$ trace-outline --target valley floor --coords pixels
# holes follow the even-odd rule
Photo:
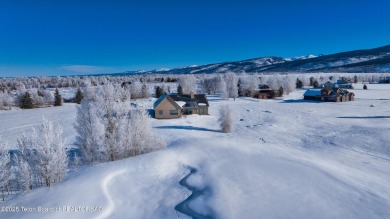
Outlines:
[[[362,90],[362,85],[356,84],[356,101],[337,103],[314,102],[301,100],[303,91],[297,91],[278,100],[259,100],[248,98],[240,98],[235,101],[210,97],[210,116],[193,115],[173,120],[153,120],[154,130],[167,140],[167,149],[123,160],[83,168],[79,171],[70,173],[65,181],[50,188],[40,188],[1,203],[1,207],[6,206],[18,207],[20,212],[0,212],[0,218],[188,218],[192,216],[198,218],[390,218],[390,212],[390,85],[370,85],[368,90]],[[16,140],[16,134],[34,124],[41,113],[53,121],[60,115],[59,123],[64,126],[66,139],[74,139],[75,132],[69,128],[75,115],[75,105],[66,105],[56,112],[51,108],[41,110],[0,112],[0,134],[12,145]],[[234,116],[234,129],[232,133],[220,133],[217,119],[220,105],[230,105]],[[151,106],[153,101],[143,100],[142,106]],[[32,212],[21,212],[21,207],[32,208]],[[38,211],[38,206],[48,211]],[[70,207],[83,207],[78,209]]]

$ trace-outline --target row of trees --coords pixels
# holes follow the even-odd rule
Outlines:
[[[224,74],[221,74],[214,76],[201,79],[199,83],[200,89],[202,93],[214,94],[219,93],[221,97],[221,98],[225,99],[230,98],[237,98],[239,94],[238,88],[239,84],[239,80],[236,74],[232,73],[228,73]]]
[[[34,89],[27,91],[26,89],[22,89],[14,92],[14,94],[11,94],[6,91],[0,91],[0,109],[11,109],[14,105],[23,109],[30,109],[36,107],[43,107],[52,105],[57,106],[61,106],[63,102],[62,96],[57,88],[54,94],[47,90],[40,90]]]
[[[164,92],[171,92],[169,84],[167,87],[164,83],[174,83],[179,85],[176,91],[180,94],[187,94],[191,92],[199,93],[218,94],[223,98],[235,98],[239,96],[253,96],[253,91],[258,88],[259,83],[268,83],[271,89],[278,91],[282,90],[286,94],[290,93],[293,89],[305,86],[317,86],[326,82],[329,80],[333,82],[342,77],[352,78],[354,82],[379,82],[380,77],[389,76],[390,74],[373,74],[369,73],[351,74],[290,74],[286,75],[278,74],[269,75],[259,74],[250,75],[246,74],[224,73],[226,74],[172,75],[113,76],[54,77],[22,78],[0,78],[0,109],[9,109],[13,106],[25,108],[31,107],[31,101],[34,107],[42,107],[54,105],[61,105],[56,96],[46,88],[55,87],[79,87],[84,88],[88,86],[97,86],[109,84],[120,85],[129,91],[133,99],[142,98],[147,98],[151,96],[150,89],[154,87],[155,96],[158,97]],[[75,97],[74,102],[80,103],[82,99]],[[156,80],[160,84],[156,86]],[[22,104],[27,102],[27,106]],[[164,82],[161,86],[161,81]]]
[[[87,76],[45,77],[32,77],[4,78],[0,78],[0,91],[4,92],[6,89],[9,93],[14,90],[26,89],[28,90],[35,89],[39,90],[48,88],[79,87],[103,85],[108,83],[116,84],[120,84],[126,81],[137,81],[141,83],[148,83],[148,84],[157,82],[174,83],[179,82],[183,88],[185,93],[190,92],[195,81],[199,81],[210,76],[211,75],[205,74],[177,75],[167,75],[148,74],[144,75],[113,76],[101,75],[103,76]],[[378,82],[380,77],[390,76],[390,73],[358,73],[354,74],[346,73],[324,73],[320,73],[313,76],[319,78],[318,82],[321,84],[320,77],[326,78],[333,76],[337,79],[341,77],[353,78],[354,82],[365,82],[369,83],[374,82]],[[303,81],[312,76],[313,74],[303,74],[298,77]],[[259,77],[271,77],[274,75],[282,75],[276,73],[272,75],[254,74]],[[243,78],[252,74],[241,73],[236,76]],[[294,76],[294,79],[298,76],[295,74],[288,74]]]
[[[36,96],[33,96],[27,91],[19,97],[19,107],[23,109],[31,109],[35,107],[39,107],[46,106],[46,102],[48,104],[52,103],[55,106],[62,106],[63,102],[62,96],[60,94],[58,89],[56,89],[54,95],[54,101],[50,100],[45,102],[46,101],[34,101],[34,100]],[[40,97],[42,96],[38,96],[38,99],[42,98]]]

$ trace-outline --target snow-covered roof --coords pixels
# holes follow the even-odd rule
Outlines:
[[[165,93],[161,95],[155,102],[153,106],[155,109],[168,95],[169,94]]]
[[[183,108],[175,101],[166,93],[165,93],[163,94],[157,99],[153,105],[154,110],[164,99],[168,99],[166,100],[171,103],[176,109],[178,109]]]
[[[185,101],[175,101],[179,106],[183,107],[186,103]]]
[[[321,96],[321,89],[308,89],[304,94],[304,96]]]

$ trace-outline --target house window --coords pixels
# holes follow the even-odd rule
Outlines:
[[[191,115],[192,113],[192,109],[185,109],[184,111],[183,109],[183,114],[186,115]]]
[[[170,110],[170,115],[178,115],[178,110]]]
[[[163,110],[159,110],[159,115],[162,115],[163,114]]]

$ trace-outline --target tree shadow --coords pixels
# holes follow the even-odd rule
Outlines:
[[[357,119],[377,119],[390,118],[390,116],[344,116],[340,117],[335,117],[338,118],[342,118]]]
[[[220,133],[221,132],[220,130],[216,130],[204,128],[191,126],[158,126],[154,128],[161,129],[173,129],[190,130],[203,131],[216,132]]]
[[[289,99],[288,100],[284,100],[281,102],[278,103],[324,103],[324,101],[309,100],[299,99]]]

